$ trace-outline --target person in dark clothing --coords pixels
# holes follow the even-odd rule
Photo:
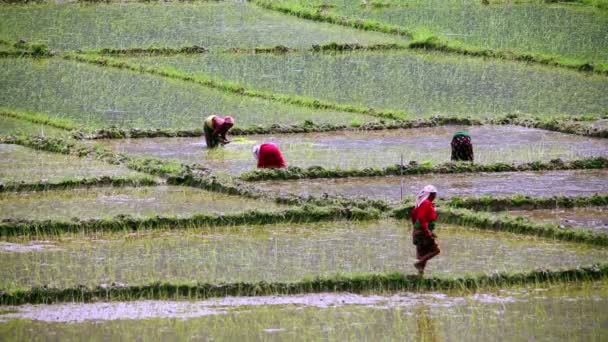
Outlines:
[[[222,118],[216,115],[211,115],[204,120],[204,133],[206,144],[208,148],[215,148],[220,144],[224,145],[230,142],[226,137],[227,132],[234,124],[234,119],[229,116]]]
[[[461,131],[454,134],[451,143],[451,161],[474,161],[474,155],[472,143],[470,135],[467,132]]]

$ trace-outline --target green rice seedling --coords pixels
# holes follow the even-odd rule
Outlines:
[[[562,114],[572,114],[600,113],[608,106],[603,95],[608,91],[608,80],[602,76],[590,76],[564,70],[492,60],[480,61],[476,59],[442,55],[435,53],[415,53],[404,51],[391,52],[357,52],[346,54],[292,54],[286,55],[246,54],[228,55],[224,54],[182,55],[167,57],[143,57],[128,58],[129,62],[157,68],[174,68],[194,77],[200,75],[241,84],[246,88],[311,98],[346,105],[351,105],[390,110],[403,110],[411,116],[426,117],[439,113],[477,118],[492,117],[518,112],[555,116]],[[582,89],[574,94],[571,88]]]
[[[164,3],[146,4],[128,3],[85,6],[73,4],[51,4],[20,6],[5,6],[0,16],[0,38],[10,42],[22,39],[34,42],[42,42],[56,50],[84,50],[110,48],[182,47],[195,45],[213,49],[222,48],[284,45],[290,47],[299,47],[332,42],[365,44],[404,42],[400,38],[382,34],[365,32],[324,24],[320,25],[262,10],[245,2],[197,2],[193,3]]]

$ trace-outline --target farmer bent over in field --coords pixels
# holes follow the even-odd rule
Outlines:
[[[231,116],[227,116],[223,119],[216,115],[212,115],[207,117],[204,121],[204,132],[206,144],[208,148],[215,148],[220,144],[224,145],[230,142],[226,137],[228,130],[233,126],[234,122],[233,118]]]
[[[461,131],[454,134],[453,138],[451,142],[451,161],[473,161],[474,157],[473,148],[470,135],[466,132]]]
[[[416,247],[418,260],[414,265],[420,275],[423,275],[427,261],[434,257],[440,253],[439,247],[436,241],[437,236],[433,232],[437,215],[432,201],[436,198],[437,191],[435,187],[431,185],[427,185],[419,193],[416,198],[415,207],[411,213],[412,222],[414,226],[413,233],[413,243]]]
[[[257,161],[257,168],[282,168],[286,167],[285,161],[279,148],[276,144],[272,143],[263,143],[263,144],[254,146],[252,152]]]

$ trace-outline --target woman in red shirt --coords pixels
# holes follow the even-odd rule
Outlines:
[[[285,168],[286,164],[281,152],[279,148],[276,144],[272,143],[263,143],[263,144],[254,146],[253,150],[253,154],[257,161],[257,168]]]
[[[414,265],[420,275],[423,275],[427,261],[434,257],[440,253],[439,247],[436,241],[436,236],[433,232],[437,218],[437,214],[432,202],[436,197],[437,191],[435,187],[431,185],[426,185],[416,197],[415,207],[411,213],[412,222],[414,226],[413,233],[413,243],[416,247],[418,260]]]

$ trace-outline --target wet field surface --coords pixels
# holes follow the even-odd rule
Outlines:
[[[5,183],[10,182],[18,182],[35,183],[43,181],[56,182],[68,179],[76,179],[108,176],[133,177],[144,176],[144,174],[129,170],[125,167],[107,164],[100,161],[55,153],[43,152],[16,145],[0,144],[0,181]]]
[[[436,185],[440,199],[456,196],[475,196],[490,195],[499,197],[517,194],[522,194],[533,197],[567,196],[576,197],[608,192],[608,170],[572,170],[567,171],[485,173],[467,174],[434,174],[414,176],[369,177],[334,179],[309,179],[293,181],[264,181],[255,183],[260,189],[275,191],[282,194],[292,194],[320,196],[324,194],[351,197],[363,197],[375,199],[383,199],[393,203],[400,202],[401,192],[406,198],[414,195],[427,184]]]
[[[587,207],[585,208],[566,208],[550,209],[528,210],[520,210],[508,211],[507,213],[512,215],[525,217],[537,222],[554,223],[564,228],[587,228],[597,232],[608,233],[608,207]]]
[[[114,217],[120,215],[129,215],[133,217],[147,217],[164,216],[187,217],[199,214],[215,214],[240,212],[250,209],[281,209],[279,205],[265,201],[261,201],[188,187],[174,186],[147,187],[98,188],[19,193],[0,193],[0,219],[23,218],[42,220],[46,219],[68,221],[75,217],[81,219]]]
[[[185,231],[165,231],[85,235],[81,234],[41,237],[37,240],[9,239],[0,245],[0,288],[42,286],[58,287],[87,286],[116,283],[132,285],[148,284],[152,282],[209,283],[248,281],[299,281],[308,277],[329,276],[339,273],[398,272],[414,274],[415,247],[412,243],[410,222],[388,220],[372,222],[341,222],[202,228]],[[558,242],[512,234],[483,231],[442,224],[437,229],[441,254],[428,263],[426,275],[447,277],[500,272],[523,272],[541,268],[555,269],[587,266],[608,258],[608,250],[579,244]]]
[[[474,146],[475,158],[477,163],[510,162],[520,163],[541,160],[548,161],[559,157],[565,160],[578,159],[593,156],[608,156],[608,140],[571,135],[515,126],[446,126],[440,127],[400,130],[338,132],[324,133],[293,134],[233,137],[233,142],[222,148],[211,150],[207,149],[203,138],[160,138],[95,141],[91,144],[99,143],[116,152],[137,156],[146,156],[197,164],[214,169],[236,174],[255,169],[255,163],[251,152],[253,145],[265,142],[274,142],[280,147],[288,165],[304,167],[315,166],[349,168],[383,167],[400,163],[402,156],[405,163],[411,160],[419,161],[446,162],[450,160],[450,142],[454,133],[461,130],[466,130],[471,134]]]
[[[291,340],[296,338],[310,340],[409,340],[415,337],[418,341],[469,340],[495,340],[498,335],[509,341],[597,340],[607,333],[608,316],[605,309],[608,304],[608,286],[604,281],[594,283],[558,285],[554,286],[514,288],[474,293],[391,293],[379,295],[359,295],[344,293],[257,297],[252,298],[232,297],[193,302],[189,301],[146,301],[74,304],[8,306],[0,307],[0,337],[15,338],[22,340],[75,339],[102,340],[129,339],[158,340],[240,340],[245,339],[268,340]]]

